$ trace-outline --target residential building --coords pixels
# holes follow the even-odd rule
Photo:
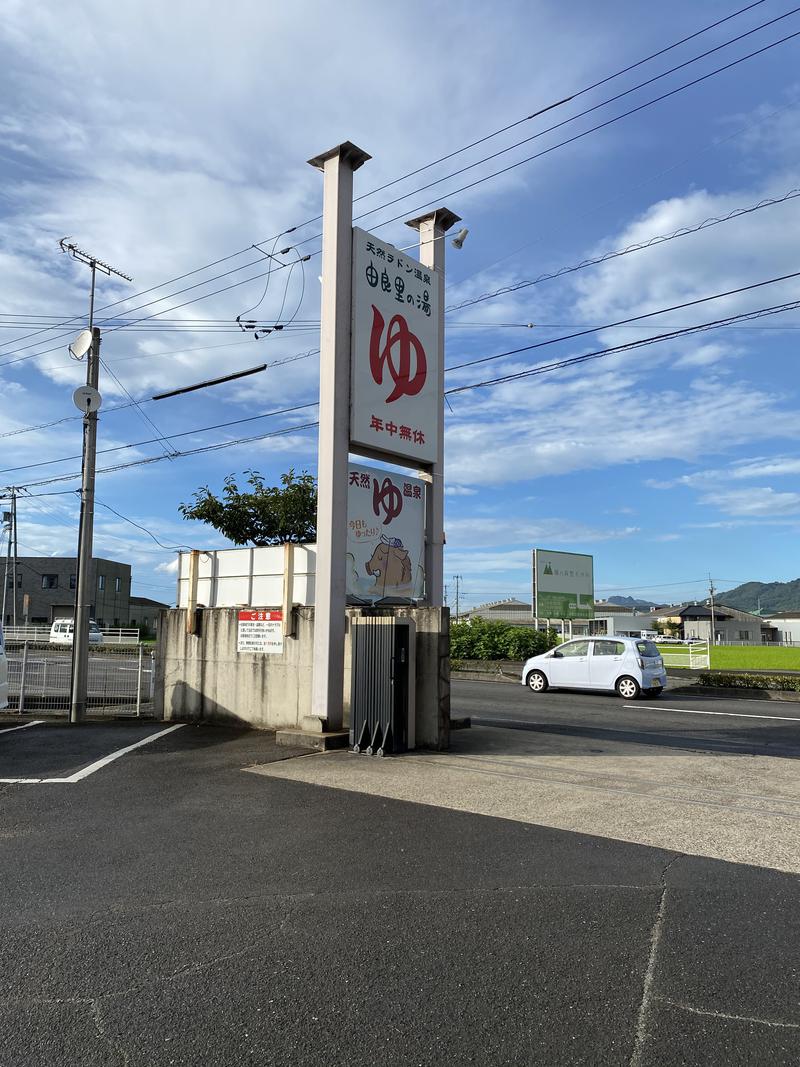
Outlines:
[[[770,638],[771,642],[782,644],[800,644],[800,611],[783,611],[774,613],[764,620],[773,630],[773,634]]]
[[[758,645],[769,639],[770,625],[757,615],[719,603],[714,606],[714,635],[711,631],[712,610],[709,604],[696,602],[674,605],[659,609],[653,614],[654,624],[672,624],[676,631],[676,636],[689,640],[701,640],[719,644],[736,643]]]
[[[140,632],[140,637],[155,636],[158,628],[158,621],[161,611],[168,609],[170,605],[146,597],[130,596],[130,620],[129,624],[131,628],[138,628]]]
[[[10,568],[7,577],[7,592],[4,625],[10,625],[13,620],[13,597],[16,596],[16,615],[18,625],[44,626],[52,623],[55,619],[72,615],[74,611],[77,568],[76,557],[17,557],[17,587],[15,591]],[[92,594],[90,615],[102,627],[123,627],[128,624],[131,581],[131,566],[127,564],[102,558],[96,558],[91,561],[90,576]]]

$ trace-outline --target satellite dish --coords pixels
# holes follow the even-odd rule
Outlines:
[[[95,412],[100,408],[102,401],[100,393],[92,387],[88,386],[81,386],[74,391],[73,396],[73,401],[78,410],[85,414]]]
[[[69,346],[69,352],[72,357],[77,360],[81,360],[91,346],[92,342],[92,331],[86,329],[81,331]]]

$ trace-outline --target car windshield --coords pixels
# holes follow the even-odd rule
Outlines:
[[[660,654],[655,643],[649,640],[642,640],[637,642],[637,649],[642,657],[649,658],[654,658],[659,656]]]

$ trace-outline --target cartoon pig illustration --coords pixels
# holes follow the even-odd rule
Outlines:
[[[412,568],[408,552],[403,548],[402,541],[397,538],[382,537],[380,543],[376,546],[371,558],[365,565],[366,572],[375,579],[375,590],[408,585],[411,581]]]

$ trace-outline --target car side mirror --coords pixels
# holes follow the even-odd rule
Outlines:
[[[564,658],[562,652],[556,649],[553,653],[553,658]]]

